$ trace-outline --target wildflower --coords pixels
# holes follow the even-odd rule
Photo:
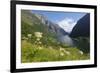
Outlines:
[[[70,52],[65,50],[64,48],[60,47],[60,51],[61,51],[67,54],[68,55],[70,55]]]
[[[64,51],[65,50],[61,47],[60,46],[60,51]]]
[[[69,51],[65,51],[66,54],[69,55],[70,55],[70,52]]]
[[[38,41],[40,41],[40,38],[35,39]]]
[[[22,40],[28,40],[28,38],[26,37],[22,37]]]
[[[42,38],[42,34],[44,33],[41,32],[36,32],[34,33],[35,37],[40,38]]]
[[[26,35],[30,38],[32,37],[32,34],[30,34]]]
[[[43,43],[39,41],[38,43],[41,44]]]
[[[62,52],[59,54],[62,56],[64,56],[64,53]]]
[[[38,48],[39,50],[43,49],[41,46]]]
[[[80,50],[79,52],[82,56],[83,55],[83,51]]]

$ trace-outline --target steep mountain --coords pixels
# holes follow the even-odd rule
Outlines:
[[[21,29],[22,37],[22,38],[25,37],[27,37],[28,34],[30,34],[34,35],[35,32],[42,32],[43,34],[43,40],[42,41],[47,44],[46,41],[53,42],[53,44],[56,44],[58,40],[59,41],[61,42],[63,40],[59,38],[63,36],[63,35],[67,35],[68,33],[63,30],[60,26],[54,23],[53,23],[46,18],[45,16],[38,14],[31,12],[33,11],[26,10],[22,10],[21,13],[21,27],[22,31]],[[35,39],[33,35],[33,37],[33,42]]]
[[[90,14],[87,14],[81,18],[74,27],[70,35],[71,38],[73,38],[73,41],[76,47],[77,46],[79,48],[81,48],[79,49],[86,53],[89,53],[90,51]]]
[[[89,37],[90,35],[90,14],[88,12],[85,16],[80,19],[74,27],[70,35],[72,37]]]

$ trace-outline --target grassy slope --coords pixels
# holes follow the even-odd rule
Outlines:
[[[53,48],[55,47],[50,46],[46,47],[43,45],[39,46],[41,45],[38,45],[32,44],[25,40],[23,40],[22,43],[22,61],[23,63],[28,62],[40,62],[55,61],[62,61],[77,60],[82,60],[89,59],[89,55],[87,54],[82,54],[78,51],[81,51],[76,48],[71,47],[63,48],[64,49],[68,52],[71,54],[69,54],[65,53],[65,52],[60,50],[59,48],[57,49]],[[63,55],[60,54],[62,54],[63,52]]]

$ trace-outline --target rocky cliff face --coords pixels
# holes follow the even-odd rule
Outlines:
[[[89,37],[90,35],[90,14],[89,13],[87,14],[79,20],[75,26],[74,27],[70,35],[72,37],[82,37],[80,36],[85,37]]]
[[[63,40],[59,37],[65,36],[63,35],[68,35],[68,33],[63,30],[60,26],[54,23],[53,23],[50,21],[44,16],[39,14],[33,13],[31,11],[27,10],[22,10],[21,13],[21,18],[22,28],[21,26],[22,32],[22,36],[26,36],[27,38],[27,34],[34,34],[34,32],[38,32],[36,31],[44,33],[44,36],[47,37],[52,37],[52,34],[55,38],[56,39],[61,42],[62,41],[63,43]]]

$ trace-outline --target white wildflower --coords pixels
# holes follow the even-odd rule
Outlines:
[[[64,51],[65,50],[61,47],[60,46],[60,51]]]
[[[68,55],[70,55],[70,52],[65,50],[64,48],[60,47],[60,51],[61,51],[67,54]]]
[[[62,52],[59,54],[62,56],[64,56],[64,53]]]
[[[39,49],[40,50],[44,49],[40,46]]]
[[[41,44],[43,43],[39,41],[39,44]]]
[[[32,37],[32,34],[30,34],[26,35],[30,38]]]
[[[28,38],[26,37],[22,37],[23,40],[28,40]]]
[[[40,41],[40,38],[35,39],[38,41]]]
[[[70,52],[69,51],[65,51],[66,54],[69,55],[70,55]]]
[[[41,32],[34,32],[34,35],[38,38],[42,38],[42,34],[44,33]]]
[[[80,50],[79,52],[82,56],[83,55],[83,51]]]

